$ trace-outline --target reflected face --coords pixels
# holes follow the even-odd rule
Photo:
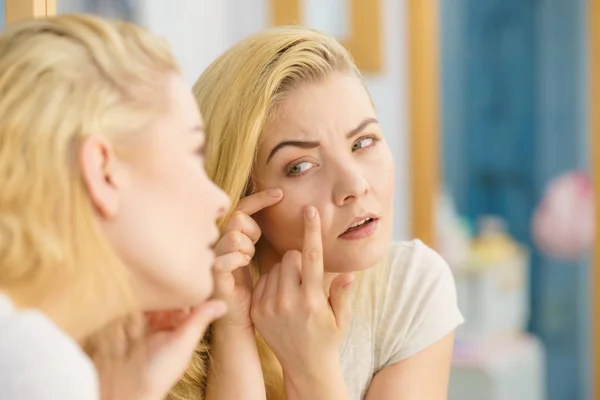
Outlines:
[[[229,207],[229,198],[206,176],[203,153],[205,140],[202,120],[196,103],[189,89],[181,78],[175,76],[170,79],[167,89],[168,105],[163,115],[158,116],[137,141],[135,150],[119,161],[115,182],[116,205],[110,216],[103,221],[104,230],[123,261],[130,267],[138,284],[144,309],[168,309],[197,304],[208,298],[213,292],[212,268],[214,257],[212,246],[219,234],[216,221]]]
[[[280,258],[286,250],[302,248],[303,228],[302,212],[309,204],[317,207],[321,216],[325,267],[328,272],[359,271],[373,266],[385,257],[391,239],[393,212],[394,168],[391,153],[380,128],[374,108],[361,80],[353,75],[337,73],[320,82],[301,85],[289,95],[265,130],[259,151],[255,174],[257,190],[278,187],[285,193],[281,202],[260,212],[256,218],[264,234],[260,251],[271,252]]]

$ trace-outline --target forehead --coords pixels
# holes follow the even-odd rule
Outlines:
[[[202,119],[196,102],[189,88],[180,76],[173,74],[169,79],[167,85],[168,111],[167,116],[172,122],[176,120],[189,127],[193,127],[202,123]]]
[[[137,151],[143,157],[154,159],[158,156],[166,156],[179,154],[181,149],[189,148],[190,140],[196,142],[199,136],[204,134],[196,128],[202,128],[202,121],[197,104],[190,90],[180,76],[174,74],[167,79],[165,84],[164,103],[144,131],[149,134],[144,136],[149,139],[143,147],[136,146]]]
[[[344,135],[355,127],[367,117],[375,117],[375,112],[369,96],[359,77],[346,74],[335,74],[325,80],[320,82],[304,84],[293,90],[285,100],[271,122],[266,127],[263,138],[263,147],[271,147],[281,140],[323,140],[334,134]]]

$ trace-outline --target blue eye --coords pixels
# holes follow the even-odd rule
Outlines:
[[[297,176],[301,175],[313,167],[314,164],[310,162],[306,161],[291,165],[286,171],[287,175],[293,176]]]
[[[377,140],[373,137],[365,137],[358,139],[352,146],[352,152],[366,148],[372,145]]]

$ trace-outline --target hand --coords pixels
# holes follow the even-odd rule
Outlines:
[[[351,319],[350,288],[355,276],[351,274],[340,274],[333,280],[328,296],[324,288],[324,269],[320,219],[316,208],[311,206],[304,211],[305,226],[303,252],[288,251],[284,256],[281,263],[274,266],[269,273],[262,276],[253,291],[251,317],[257,329],[278,358],[284,370],[284,375],[320,370],[330,366],[329,361],[339,366],[339,349],[342,339]]]
[[[228,314],[218,322],[220,326],[252,327],[252,321],[250,315],[251,296],[253,285],[251,270],[247,267],[255,253],[255,246],[261,235],[261,229],[251,216],[263,209],[281,201],[283,194],[280,189],[269,189],[251,195],[242,199],[237,209],[232,215],[215,247],[216,258],[214,267],[215,279],[215,297],[225,300],[228,305]]]
[[[201,339],[210,323],[226,313],[226,303],[220,300],[211,300],[189,311],[180,311],[151,313],[147,315],[147,323],[140,317],[131,319],[127,324],[120,323],[106,328],[105,335],[99,335],[97,340],[92,344],[90,351],[99,374],[101,396],[101,400],[162,400],[181,377],[188,365],[200,339]]]

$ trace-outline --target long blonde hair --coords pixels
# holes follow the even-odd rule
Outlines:
[[[0,36],[0,290],[27,306],[40,307],[46,303],[61,304],[61,318],[77,326],[93,321],[95,311],[134,300],[127,269],[120,261],[98,227],[94,209],[82,179],[78,157],[79,147],[88,135],[102,135],[113,143],[117,152],[126,150],[127,142],[164,107],[167,74],[179,71],[166,43],[148,32],[130,24],[81,15],[62,15],[56,17],[23,21],[10,26]]]
[[[200,77],[194,86],[194,92],[206,124],[208,150],[206,166],[209,175],[232,199],[231,210],[235,210],[240,199],[253,192],[252,175],[263,130],[288,94],[301,83],[322,81],[336,71],[361,76],[347,50],[334,39],[324,34],[301,27],[280,27],[266,30],[239,42],[214,61]],[[209,344],[206,337],[186,375],[171,394],[171,398],[179,400],[200,399],[205,383],[209,359],[206,353]],[[258,337],[259,352],[269,400],[284,399],[284,394],[281,369],[275,357],[266,344]],[[227,217],[221,224],[227,223]]]

